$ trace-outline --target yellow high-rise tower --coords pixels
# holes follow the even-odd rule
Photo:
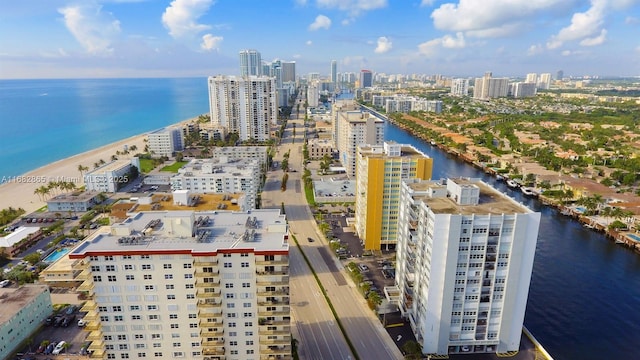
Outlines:
[[[401,182],[406,179],[417,179],[430,180],[432,175],[433,159],[418,150],[411,145],[386,142],[382,145],[368,145],[359,147],[357,159],[356,182],[356,231],[363,242],[365,250],[379,250],[397,244],[398,220]]]

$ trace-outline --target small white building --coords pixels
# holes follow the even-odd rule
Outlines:
[[[9,355],[18,350],[18,347],[38,330],[44,321],[53,311],[50,293],[48,285],[24,285],[17,288],[0,288],[0,326],[0,359],[9,359]]]
[[[89,210],[95,205],[100,203],[98,195],[101,193],[94,191],[77,191],[70,193],[64,193],[47,200],[48,212],[84,212]]]
[[[116,160],[105,164],[85,174],[84,177],[85,188],[87,191],[108,192],[113,193],[130,181],[129,174],[132,167],[137,168],[139,174],[140,172],[140,161],[136,156],[131,159]]]
[[[180,169],[178,173],[171,178],[171,182],[172,190],[189,190],[196,193],[244,193],[251,209],[255,208],[258,194],[261,190],[261,180],[262,168],[257,160],[248,159],[230,160],[222,156],[219,160],[209,159],[195,159]]]
[[[148,134],[148,151],[156,157],[160,157],[164,156],[171,157],[175,152],[183,150],[184,144],[183,133],[183,129],[178,127],[172,128],[163,128],[152,132]]]
[[[323,159],[326,154],[331,158],[333,158],[334,150],[335,152],[335,147],[332,141],[327,139],[309,139],[307,144],[309,155],[309,159],[314,160],[319,160]]]

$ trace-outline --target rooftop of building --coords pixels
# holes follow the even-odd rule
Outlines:
[[[187,253],[205,255],[213,255],[220,250],[246,249],[251,251],[288,252],[288,242],[286,238],[288,231],[285,215],[280,214],[279,209],[261,209],[244,212],[210,211],[197,212],[191,211],[156,211],[136,213],[122,223],[112,225],[106,233],[104,228],[84,241],[69,254],[69,258],[78,258],[101,253],[110,254],[122,252],[131,253]]]
[[[455,178],[447,181],[454,181],[461,186],[477,186],[480,191],[478,205],[459,205],[453,199],[448,196],[444,197],[432,197],[422,193],[414,197],[426,203],[432,211],[437,214],[454,214],[469,215],[473,214],[484,215],[494,215],[524,213],[530,213],[530,209],[514,200],[485,183],[477,179]],[[421,181],[407,184],[414,191],[426,191],[430,189],[446,189],[446,185],[444,185],[439,181]]]
[[[429,156],[420,151],[411,145],[407,144],[398,144],[394,142],[386,142],[383,144],[377,144],[373,145],[369,144],[360,146],[360,153],[368,157],[376,157],[380,158],[391,157],[398,157],[396,156],[390,156],[388,151],[385,148],[385,144],[386,144],[391,146],[396,145],[400,145],[400,156],[410,158],[429,158]]]
[[[3,309],[0,312],[0,324],[3,324],[9,320],[35,298],[42,293],[46,291],[48,292],[48,285],[24,285],[17,288],[0,288],[0,307]]]
[[[201,211],[222,209],[232,211],[236,211],[241,210],[239,204],[241,201],[241,197],[245,196],[245,193],[225,194],[210,193],[204,194],[190,194],[198,197],[198,202],[191,206],[174,204],[173,195],[169,193],[154,193],[150,195],[151,199],[149,204],[139,204],[130,211],[139,212],[155,210],[188,210]]]
[[[179,175],[189,176],[189,174],[193,175],[216,174],[227,174],[231,173],[234,175],[255,175],[256,169],[259,165],[256,159],[232,159],[223,157],[216,159],[194,159],[180,169],[179,170]]]
[[[93,170],[86,173],[86,175],[95,174],[100,174],[106,172],[114,171],[122,169],[123,167],[131,165],[132,162],[131,159],[119,159],[107,163]]]
[[[64,193],[56,196],[46,201],[48,202],[85,202],[90,200],[99,195],[99,192],[95,191],[76,191],[69,193]]]

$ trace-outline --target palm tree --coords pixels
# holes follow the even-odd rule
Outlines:
[[[83,176],[83,172],[85,171],[88,171],[89,169],[88,167],[84,166],[81,164],[77,166],[79,167],[77,168],[80,173],[82,179]]]

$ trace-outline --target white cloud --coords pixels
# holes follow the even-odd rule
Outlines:
[[[531,56],[535,55],[540,54],[544,51],[544,47],[540,44],[535,44],[530,46],[527,52],[527,55]]]
[[[102,6],[95,4],[78,5],[70,6],[58,9],[58,12],[64,16],[64,21],[67,28],[80,44],[90,53],[95,54],[108,53],[112,52],[111,43],[120,32],[120,22],[110,13],[102,12]]]
[[[635,25],[640,24],[640,20],[637,17],[629,16],[625,18],[625,24],[631,25]]]
[[[418,52],[422,55],[429,57],[430,57],[434,56],[437,52],[438,48],[441,47],[442,41],[441,37],[436,39],[433,39],[418,45]]]
[[[442,42],[442,46],[446,48],[464,48],[466,44],[465,41],[463,34],[461,32],[457,32],[455,38],[449,35],[446,35],[441,38]]]
[[[208,51],[217,50],[219,50],[219,48],[223,40],[223,37],[219,36],[214,36],[211,34],[205,34],[202,38],[201,49]]]
[[[391,50],[392,48],[392,42],[386,37],[379,37],[377,41],[377,45],[374,51],[375,53],[379,53],[380,54],[385,53]]]
[[[311,40],[307,40],[305,44],[308,46],[311,46],[313,42]]]
[[[301,55],[299,54],[295,54],[292,56],[294,59],[298,59],[301,58]]]
[[[433,39],[418,45],[418,52],[422,55],[429,57],[436,55],[439,49],[444,48],[463,48],[466,46],[466,42],[463,33],[457,32],[455,37],[450,35],[446,35],[440,38]]]
[[[561,55],[564,56],[569,56],[571,55],[571,51],[569,50],[565,50],[561,52]]]
[[[326,30],[330,28],[331,24],[331,19],[324,15],[318,15],[313,23],[309,25],[308,29],[311,31],[315,31],[320,29],[324,29]]]
[[[605,42],[606,38],[607,31],[606,29],[602,29],[599,35],[595,37],[587,38],[583,39],[580,43],[580,45],[585,46],[593,46],[600,45]]]
[[[435,1],[436,0],[422,0],[420,6],[423,7],[428,7],[433,5]]]
[[[329,9],[337,8],[338,10],[345,11],[351,16],[356,16],[360,14],[365,11],[368,11],[383,8],[387,6],[387,0],[317,0],[317,5],[322,8],[331,8]]]
[[[534,15],[544,13],[562,6],[561,2],[554,0],[494,0],[490,1],[460,0],[458,4],[450,3],[443,4],[432,12],[431,16],[437,29],[448,31],[463,32],[474,32],[465,34],[480,37],[495,37],[509,35],[509,29],[513,29],[515,24],[530,20]]]
[[[169,30],[169,34],[174,38],[191,36],[211,28],[211,26],[197,23],[196,20],[206,12],[212,4],[213,0],[173,0],[162,15],[162,24]]]
[[[569,41],[573,41],[590,37],[600,32],[604,20],[606,0],[591,0],[591,7],[585,12],[574,13],[572,17],[570,25],[560,30],[557,35],[553,35],[549,41],[548,48],[556,48],[562,46],[563,43]]]

